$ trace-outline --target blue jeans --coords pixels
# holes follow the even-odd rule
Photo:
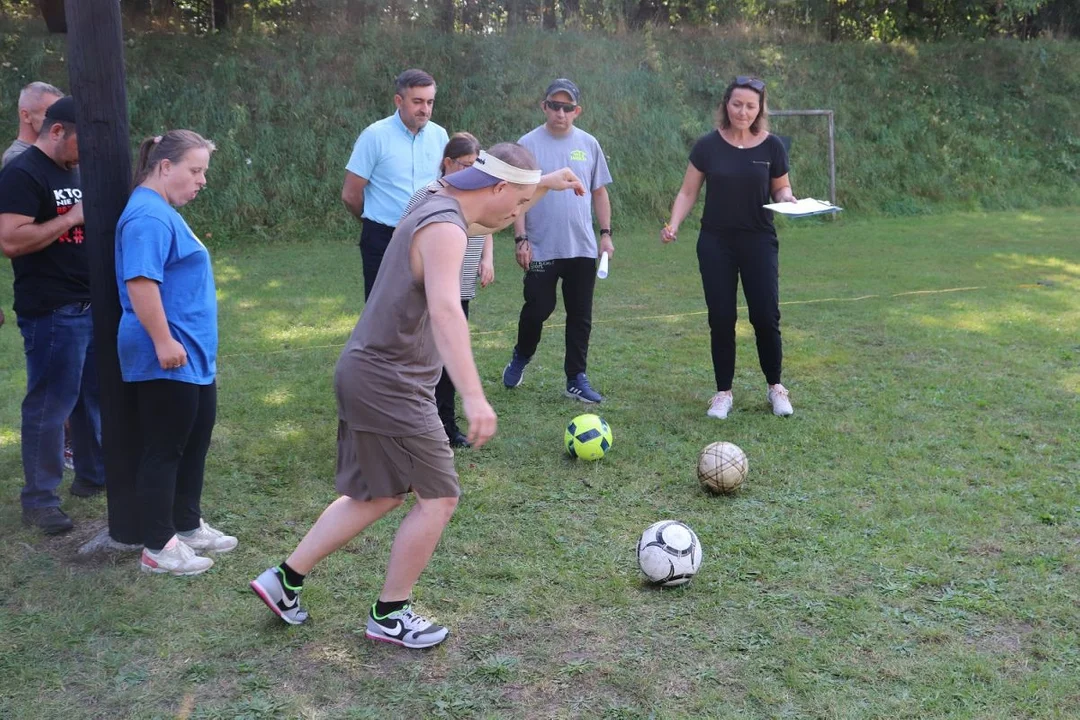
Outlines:
[[[39,317],[18,317],[18,325],[23,337],[27,368],[27,393],[22,405],[21,443],[25,485],[21,494],[22,507],[29,509],[60,506],[60,499],[56,492],[62,481],[63,470],[64,422],[70,417],[76,478],[99,486],[105,483],[102,448],[98,381],[93,339],[93,330],[89,303],[73,303]]]

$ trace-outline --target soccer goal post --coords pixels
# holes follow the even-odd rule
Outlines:
[[[835,140],[835,130],[834,111],[826,109],[808,109],[806,110],[769,110],[769,118],[776,117],[807,116],[825,117],[827,122],[827,146],[829,189],[829,201],[835,205],[837,201],[836,194]],[[784,142],[790,155],[791,147],[791,134],[784,135],[778,134]]]

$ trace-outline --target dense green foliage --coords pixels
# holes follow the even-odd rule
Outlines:
[[[392,78],[406,66],[432,70],[440,84],[434,119],[451,130],[468,129],[487,144],[516,138],[543,120],[538,106],[543,87],[556,75],[573,77],[583,89],[581,126],[598,137],[610,159],[617,226],[633,218],[661,224],[678,189],[693,140],[710,129],[715,103],[732,75],[751,72],[767,79],[773,109],[828,108],[836,110],[838,202],[851,211],[894,214],[921,213],[935,207],[990,209],[1074,203],[1080,152],[1080,43],[1049,41],[909,44],[789,42],[769,39],[652,31],[623,36],[533,31],[487,37],[430,35],[419,31],[385,27],[340,34],[293,33],[275,36],[130,34],[126,43],[132,141],[171,127],[190,127],[217,141],[209,190],[189,211],[195,226],[220,238],[307,238],[315,231],[352,233],[356,227],[338,201],[345,164],[359,130],[392,110]],[[63,37],[48,36],[35,24],[5,25],[0,61],[6,65],[0,84],[0,117],[12,118],[19,86],[34,78],[67,87]],[[825,122],[820,118],[775,118],[772,130],[794,137],[792,175],[798,195],[828,197]]]
[[[746,26],[791,28],[829,39],[917,39],[1017,37],[1030,39],[1038,36],[1077,37],[1080,33],[1080,7],[1072,0],[120,0],[122,10],[132,21],[144,25],[168,25],[198,32],[240,28],[271,29],[390,22],[447,33],[488,33],[520,28],[625,30],[649,26],[689,28]],[[0,13],[33,14],[42,0],[0,0]]]

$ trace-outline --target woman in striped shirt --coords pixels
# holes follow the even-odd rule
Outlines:
[[[476,295],[477,278],[483,288],[494,280],[492,235],[469,236],[463,263],[461,281],[461,302],[464,313],[468,318],[469,304]],[[417,191],[407,204],[403,216],[408,214],[424,198],[438,191],[443,187],[442,176],[472,166],[481,150],[480,144],[474,136],[464,131],[452,135],[444,150],[440,171],[440,178]],[[468,447],[469,443],[456,423],[455,400],[455,389],[449,375],[444,370],[435,390],[436,404],[450,443],[454,447]]]

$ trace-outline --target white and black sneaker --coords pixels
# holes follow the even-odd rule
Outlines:
[[[295,625],[303,623],[308,617],[308,612],[300,607],[299,598],[302,588],[292,588],[288,586],[281,570],[277,566],[266,570],[249,584],[252,589],[275,614],[288,624]]]
[[[414,649],[428,648],[443,642],[450,633],[447,628],[433,623],[424,617],[414,613],[408,605],[381,618],[376,617],[373,604],[367,622],[366,635],[369,639],[387,642]]]

